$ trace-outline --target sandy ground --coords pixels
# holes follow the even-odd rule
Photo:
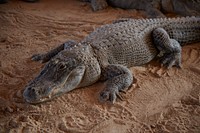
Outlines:
[[[24,102],[22,95],[23,90],[28,82],[38,74],[43,65],[30,60],[31,55],[47,51],[70,39],[79,41],[96,28],[119,18],[126,17],[140,18],[145,16],[141,13],[134,10],[126,11],[119,9],[114,9],[110,7],[105,10],[101,11],[95,13],[91,11],[90,5],[74,0],[58,0],[55,2],[52,0],[42,0],[38,3],[25,3],[21,1],[10,1],[8,4],[0,5],[0,132],[15,132],[34,133],[38,132],[65,133],[80,133],[84,132],[95,133],[141,133],[145,132],[168,133],[200,133],[200,43],[186,46],[183,48],[182,59],[182,70],[174,68],[167,70],[160,67],[159,63],[154,61],[144,66],[131,68],[132,71],[137,81],[130,90],[128,90],[127,94],[123,94],[124,100],[122,101],[118,100],[114,105],[107,103],[99,103],[98,98],[99,93],[103,88],[103,83],[97,83],[91,86],[75,90],[49,102],[38,105],[30,105]]]

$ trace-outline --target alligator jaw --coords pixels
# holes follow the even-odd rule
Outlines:
[[[32,104],[37,104],[49,101],[53,98],[51,95],[49,95],[46,97],[41,98],[36,100],[34,100],[36,99],[32,100],[28,98],[24,95],[23,94],[25,101],[26,102]]]
[[[60,95],[70,91],[78,87],[80,84],[84,75],[85,71],[85,66],[78,66],[69,72],[70,73],[63,74],[63,79],[60,79],[60,81],[54,82],[55,81],[47,82],[35,82],[35,84],[33,85],[28,86],[25,90],[23,94],[23,96],[26,102],[32,104],[42,103],[43,102],[48,101]],[[50,84],[51,86],[48,85]]]

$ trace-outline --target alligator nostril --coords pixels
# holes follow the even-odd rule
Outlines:
[[[31,89],[31,87],[28,87],[29,92]]]
[[[35,89],[33,88],[30,90],[33,92],[35,92]]]

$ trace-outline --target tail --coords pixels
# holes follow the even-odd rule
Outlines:
[[[166,28],[171,30],[167,31],[168,32],[170,37],[176,40],[182,45],[198,42],[200,42],[200,17],[187,17],[183,18],[180,18],[173,21],[171,22],[173,23],[167,26],[169,28]]]

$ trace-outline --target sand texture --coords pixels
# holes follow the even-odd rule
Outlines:
[[[200,43],[184,46],[182,53],[182,69],[173,68],[169,70],[163,68],[155,61],[143,66],[130,68],[138,81],[128,90],[126,94],[122,94],[124,101],[119,100],[113,105],[109,103],[101,103],[98,99],[99,92],[104,88],[104,83],[98,82],[91,86],[75,90],[69,93],[63,95],[49,102],[37,105],[30,105],[24,102],[22,97],[22,93],[27,83],[37,75],[42,68],[43,64],[31,61],[30,58],[33,54],[39,53],[43,53],[70,39],[80,41],[96,28],[104,24],[110,23],[115,20],[124,17],[140,18],[145,17],[143,12],[132,10],[128,10],[116,9],[109,7],[105,10],[94,13],[91,9],[90,5],[76,0],[42,0],[37,3],[27,3],[20,1],[11,0],[6,4],[0,5],[0,132],[23,133],[38,133],[42,132],[47,133],[200,133]]]

